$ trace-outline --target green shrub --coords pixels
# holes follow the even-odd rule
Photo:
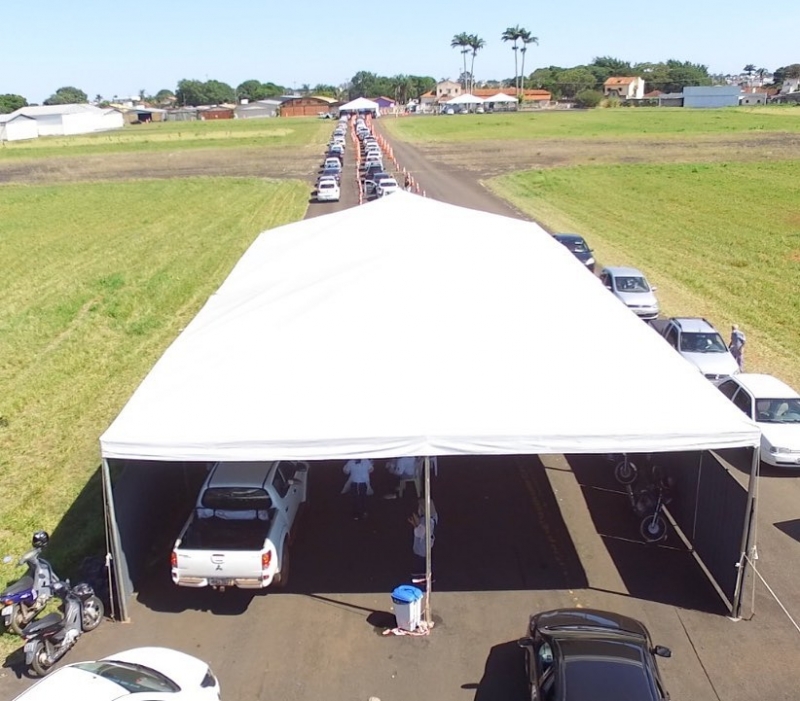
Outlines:
[[[579,92],[576,96],[576,106],[583,108],[594,108],[598,106],[603,99],[603,95],[601,92],[594,90],[586,90]]]

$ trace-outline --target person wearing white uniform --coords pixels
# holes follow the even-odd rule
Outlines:
[[[413,528],[413,536],[412,551],[413,555],[412,582],[418,583],[420,579],[424,580],[426,569],[426,532],[425,509],[425,501],[422,497],[418,501],[417,510],[407,519]],[[431,543],[432,548],[435,540],[435,529],[438,522],[438,513],[432,499],[430,503]]]
[[[349,483],[350,490],[353,495],[353,515],[356,520],[366,516],[366,497],[370,489],[370,476],[374,469],[373,463],[371,459],[355,458],[347,461],[342,471],[349,477],[345,489]]]

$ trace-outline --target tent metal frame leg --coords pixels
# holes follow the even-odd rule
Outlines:
[[[426,626],[430,629],[432,623],[430,602],[432,583],[432,549],[431,526],[431,507],[430,484],[430,457],[425,455],[424,462],[424,480],[425,502],[426,564],[426,588],[424,604],[424,614]]]
[[[128,609],[128,596],[125,584],[127,580],[127,569],[121,545],[119,530],[117,524],[110,471],[107,459],[103,458],[102,466],[103,497],[106,520],[107,541],[110,551],[105,555],[113,592],[110,586],[110,594],[112,601],[116,598],[118,605],[118,616],[120,621],[126,622],[130,620]]]
[[[750,477],[748,484],[746,515],[742,535],[739,560],[736,564],[737,570],[737,576],[734,594],[732,599],[731,618],[736,621],[741,620],[741,613],[744,596],[744,584],[748,560],[755,545],[756,492],[760,473],[760,444],[753,448]]]

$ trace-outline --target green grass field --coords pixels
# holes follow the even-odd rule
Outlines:
[[[43,158],[118,153],[171,151],[189,149],[263,147],[272,148],[277,146],[300,147],[326,144],[332,130],[331,121],[309,118],[291,119],[250,119],[154,123],[127,126],[120,130],[68,137],[47,137],[25,141],[2,143],[0,150],[0,160]]]
[[[585,111],[552,111],[487,114],[483,115],[419,116],[400,118],[386,118],[380,121],[391,133],[404,140],[420,143],[495,140],[520,140],[558,138],[686,138],[707,135],[722,135],[775,132],[800,133],[800,108],[734,108],[718,110],[686,110],[682,108],[632,108],[628,109],[604,109]]]
[[[0,287],[0,463],[0,556],[26,550],[33,529],[55,529],[99,466],[98,439],[161,354],[214,291],[259,232],[301,218],[307,206],[308,185],[294,181],[200,178],[43,186],[0,186],[0,258],[4,263]],[[102,542],[102,519],[98,488],[81,505],[66,548],[58,548],[58,573],[68,577],[81,556]],[[0,564],[0,585],[19,575],[15,568]]]
[[[490,188],[554,231],[581,232],[595,249],[599,264],[641,267],[657,287],[664,311],[672,315],[706,315],[725,335],[731,322],[740,323],[748,337],[745,369],[775,374],[794,386],[800,388],[800,333],[796,324],[800,311],[800,213],[797,206],[797,176],[800,166],[795,160],[743,164],[591,166],[522,172],[491,180]]]

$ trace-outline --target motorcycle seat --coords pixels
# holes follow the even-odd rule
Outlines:
[[[24,576],[16,582],[12,584],[8,587],[0,594],[0,598],[9,597],[20,594],[26,591],[34,589],[34,582],[31,576]]]
[[[26,638],[32,634],[42,634],[50,629],[54,629],[58,627],[62,624],[63,620],[62,616],[57,613],[51,613],[28,624],[23,630],[23,634]]]

